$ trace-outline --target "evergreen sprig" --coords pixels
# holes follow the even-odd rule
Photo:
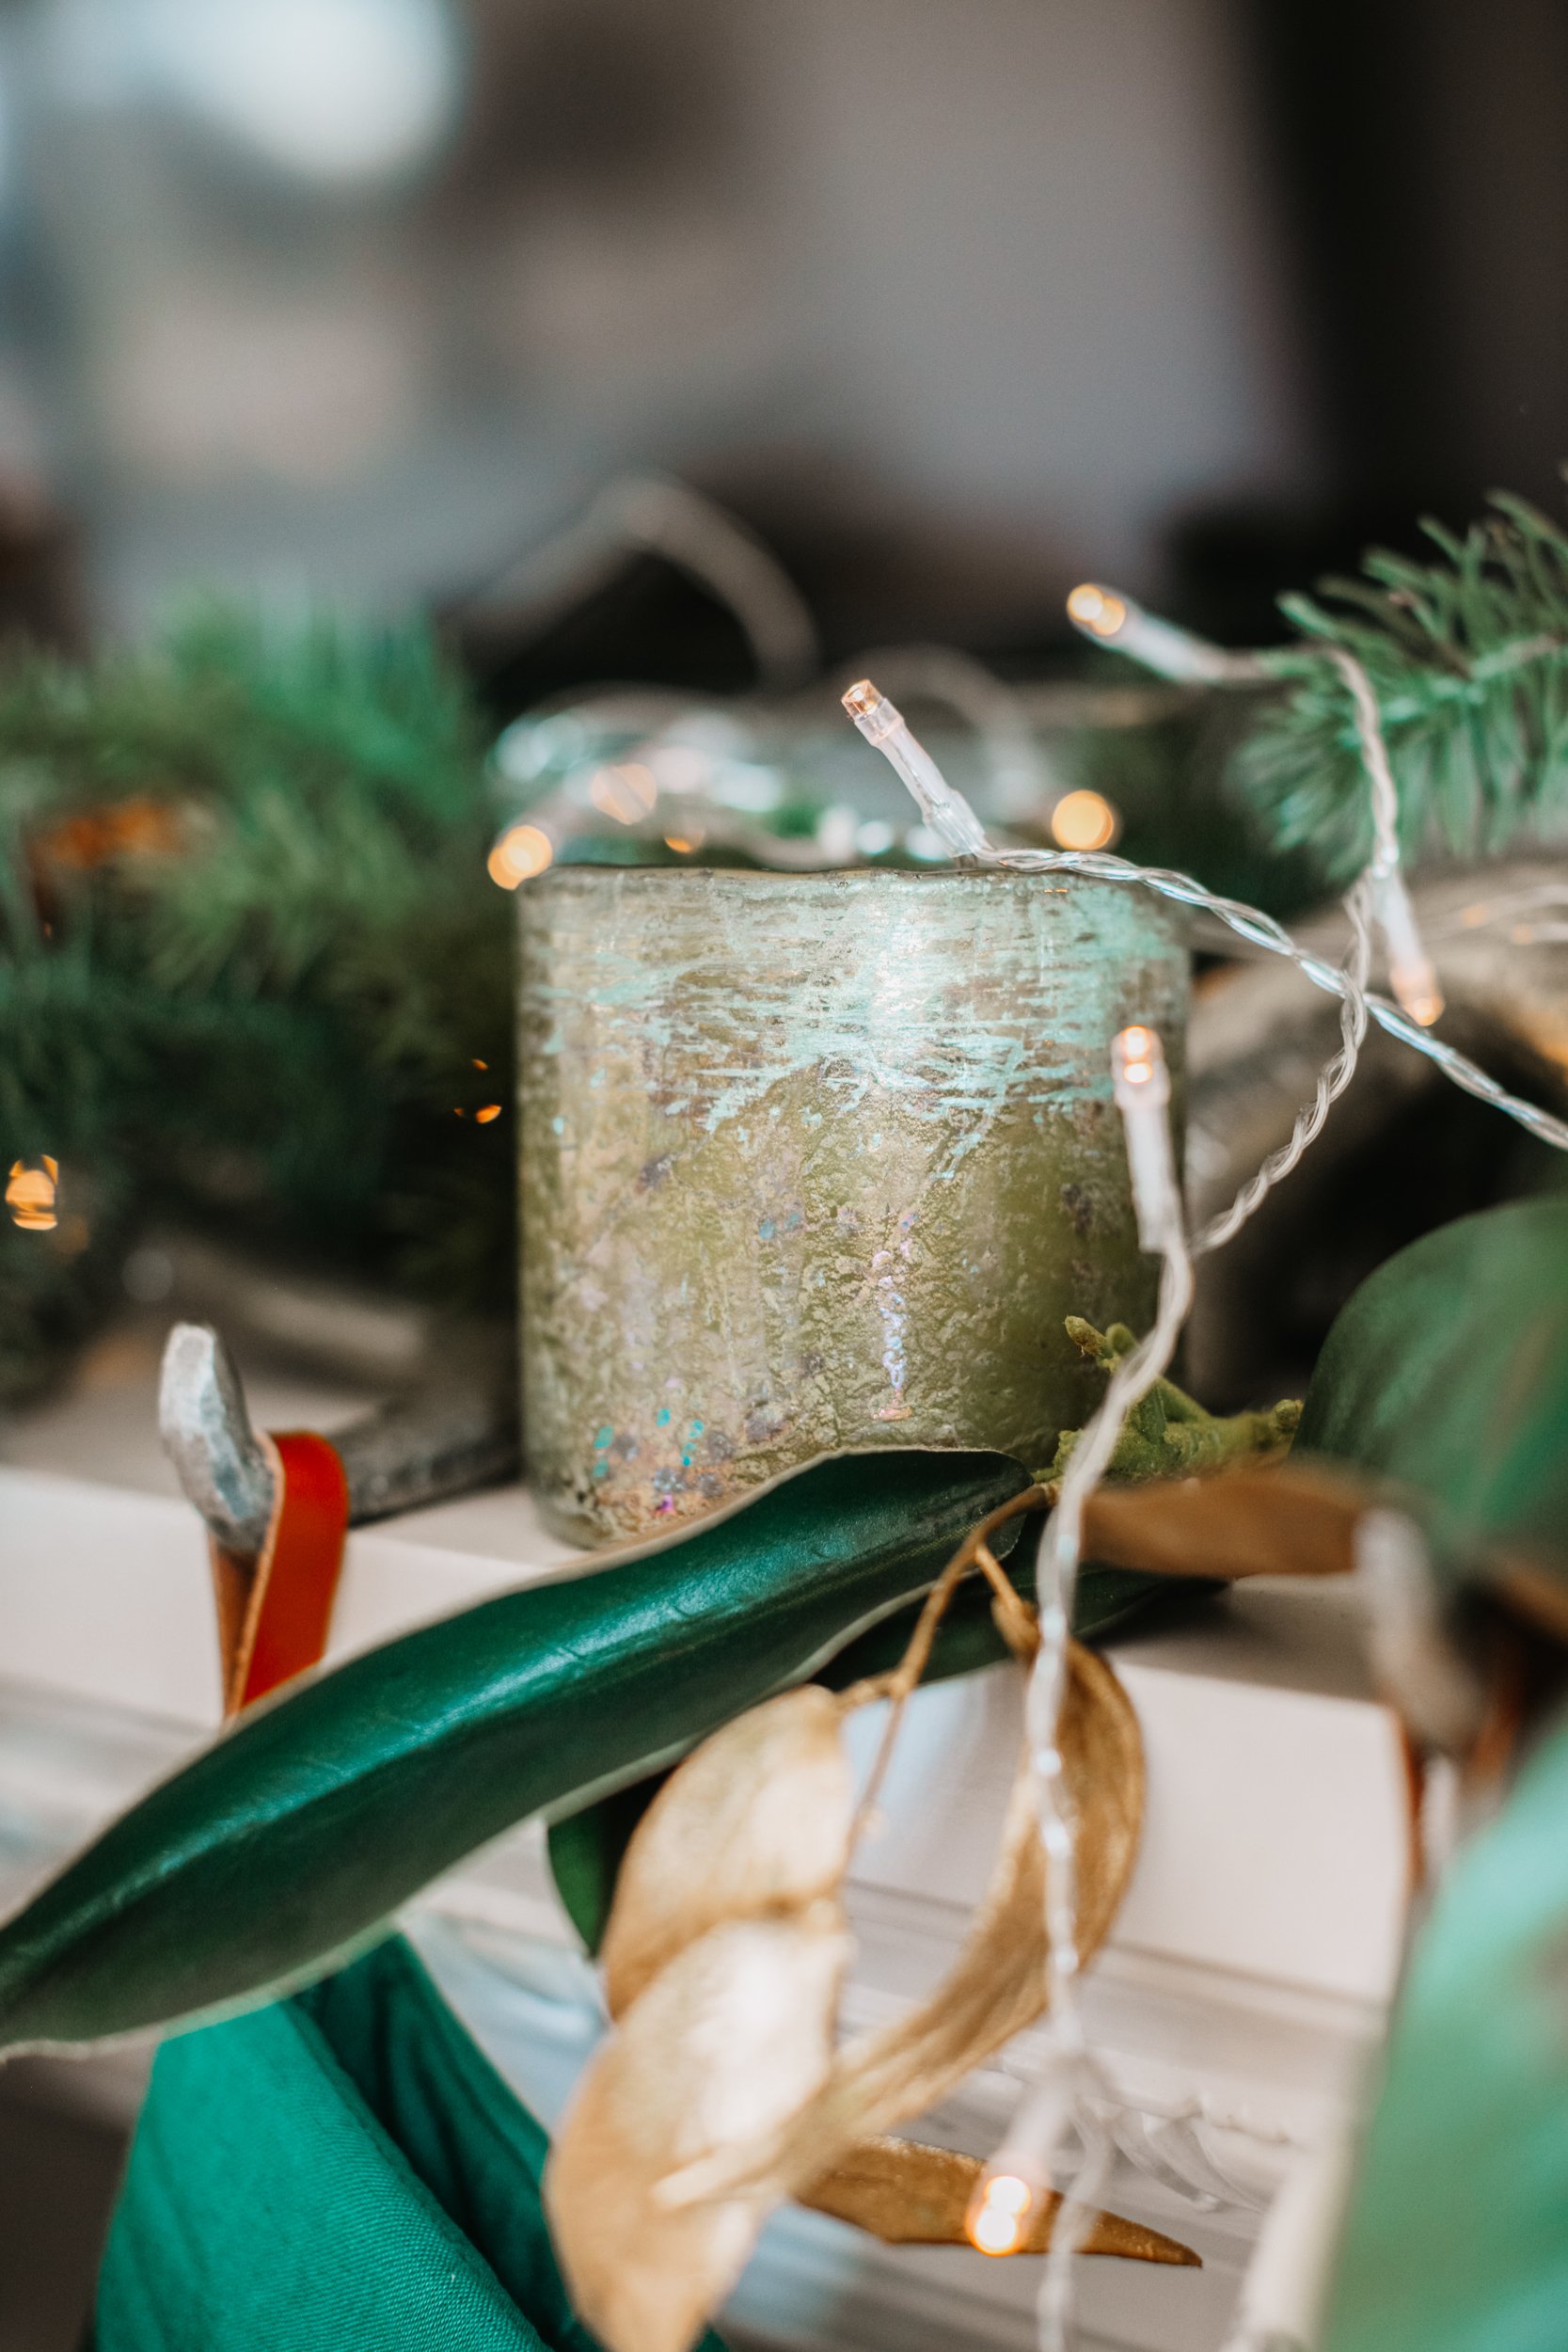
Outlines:
[[[115,654],[89,670],[24,656],[0,675],[0,1136],[6,1161],[49,1153],[61,1163],[64,1218],[52,1237],[0,1225],[0,1396],[24,1393],[115,1278],[135,1221],[150,1214],[219,1212],[230,1233],[284,1239],[451,1299],[508,1307],[512,1284],[510,1122],[453,1115],[511,1098],[511,903],[483,871],[490,824],[482,723],[465,685],[422,625],[383,629],[317,617],[290,625],[211,605],[188,613],[150,651]],[[95,812],[144,802],[166,810],[181,845],[79,863],[48,855],[58,829]]]
[[[1344,882],[1367,862],[1372,838],[1368,787],[1346,679],[1321,650],[1338,646],[1362,664],[1376,694],[1401,803],[1402,848],[1411,859],[1440,849],[1464,857],[1494,853],[1522,833],[1550,833],[1568,814],[1568,535],[1527,501],[1500,492],[1492,499],[1493,513],[1460,538],[1432,520],[1423,525],[1441,560],[1424,564],[1379,550],[1365,558],[1364,578],[1325,580],[1321,592],[1334,609],[1302,595],[1280,599],[1306,644],[1263,658],[1290,690],[1266,704],[1237,757],[1241,784],[1282,849],[1307,847],[1327,879]]]

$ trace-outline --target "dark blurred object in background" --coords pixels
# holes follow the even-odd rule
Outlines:
[[[1260,0],[1244,16],[1259,83],[1259,124],[1290,220],[1291,291],[1334,493],[1368,533],[1409,532],[1411,514],[1431,505],[1456,522],[1499,484],[1544,503],[1558,503],[1560,465],[1568,453],[1568,13],[1554,0],[1514,0],[1485,9],[1463,0]]]
[[[87,641],[87,606],[80,532],[64,516],[44,503],[30,488],[0,480],[0,655],[18,643],[71,653],[83,651]]]
[[[1518,0],[1486,10],[1461,0],[1255,0],[1234,16],[1251,78],[1259,137],[1280,208],[1282,292],[1292,321],[1321,469],[1319,495],[1293,511],[1272,502],[1204,499],[1182,516],[1169,542],[1173,600],[1192,625],[1235,644],[1280,634],[1271,605],[1281,588],[1350,568],[1369,543],[1417,552],[1425,514],[1458,527],[1500,485],[1560,512],[1568,439],[1568,14],[1553,0]]]
[[[1381,537],[1405,543],[1425,506],[1460,521],[1497,481],[1549,500],[1568,411],[1568,18],[1548,0],[1479,11],[1465,0],[1134,0],[1102,12],[1053,1],[677,0],[653,13],[630,0],[16,0],[0,25],[0,469],[82,516],[101,617],[127,628],[191,580],[380,604],[461,597],[568,523],[613,474],[657,467],[716,493],[769,541],[812,601],[829,651],[918,635],[1027,664],[1063,641],[1060,600],[1077,576],[1106,576],[1237,642],[1277,633],[1273,596]],[[746,675],[733,630],[680,585],[643,571],[516,658],[512,698],[617,671],[721,688]]]

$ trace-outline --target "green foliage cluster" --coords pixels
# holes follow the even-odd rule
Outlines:
[[[443,1295],[506,1303],[510,1295],[510,1120],[479,1125],[453,1111],[511,1099],[510,902],[485,877],[488,816],[481,728],[464,684],[422,626],[380,629],[325,619],[284,623],[209,606],[187,614],[151,650],[113,655],[87,670],[35,656],[0,674],[0,1128],[9,1159],[49,1153],[61,1164],[61,1227],[51,1238],[0,1225],[0,1396],[22,1393],[88,1319],[117,1272],[134,1221],[149,1214],[221,1215],[226,1232],[285,1239]],[[51,852],[62,824],[132,803],[165,809],[179,849],[135,848],[86,864]]]
[[[1522,499],[1497,493],[1490,515],[1460,538],[1430,520],[1423,527],[1439,550],[1439,561],[1423,564],[1384,551],[1368,555],[1363,577],[1323,582],[1324,604],[1304,596],[1286,596],[1281,607],[1307,642],[1262,659],[1288,690],[1265,704],[1235,759],[1239,783],[1281,849],[1307,848],[1326,879],[1345,882],[1365,864],[1372,849],[1370,803],[1348,684],[1322,650],[1336,646],[1361,662],[1377,696],[1401,803],[1402,848],[1412,858],[1437,848],[1464,856],[1495,853],[1519,834],[1559,823],[1568,812],[1568,535]]]

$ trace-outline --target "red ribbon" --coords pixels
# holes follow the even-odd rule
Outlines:
[[[348,1525],[348,1491],[341,1460],[330,1441],[312,1432],[289,1432],[264,1439],[275,1464],[273,1514],[261,1552],[253,1562],[211,1544],[227,1716],[232,1715],[319,1661],[326,1645]]]

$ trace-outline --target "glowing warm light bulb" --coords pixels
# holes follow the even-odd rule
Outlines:
[[[1163,1070],[1163,1050],[1155,1034],[1140,1025],[1132,1025],[1120,1032],[1114,1044],[1116,1080],[1118,1103],[1127,1107],[1122,1089],[1141,1089],[1154,1084],[1156,1057],[1160,1058]]]
[[[1122,1091],[1124,1088],[1140,1089],[1154,1082],[1156,1063],[1163,1078],[1166,1076],[1161,1041],[1154,1030],[1140,1025],[1131,1025],[1118,1033],[1113,1044],[1114,1069],[1118,1102],[1126,1108]],[[1168,1078],[1163,1098],[1168,1100]]]
[[[1074,588],[1067,599],[1067,612],[1075,624],[1098,637],[1107,640],[1115,638],[1128,619],[1128,605],[1124,599],[1094,583],[1085,582]]]
[[[971,2242],[980,2252],[996,2257],[1011,2254],[1023,2245],[1036,2191],[1017,2173],[999,2171],[984,2174],[966,2216],[965,2228]]]
[[[20,1158],[12,1164],[4,1196],[14,1224],[21,1230],[34,1232],[54,1231],[57,1225],[58,1165],[53,1157],[45,1154],[38,1165],[30,1167]]]
[[[501,888],[512,889],[545,871],[552,862],[555,849],[548,835],[538,825],[518,822],[507,828],[497,840],[487,858],[487,870],[492,880]]]
[[[1142,664],[1157,675],[1180,683],[1231,683],[1257,678],[1258,671],[1254,657],[1233,655],[1146,611],[1132,598],[1093,583],[1084,583],[1072,591],[1067,601],[1068,616],[1088,636]]]
[[[1053,807],[1050,821],[1052,835],[1060,848],[1090,851],[1107,847],[1115,838],[1119,826],[1116,810],[1103,796],[1093,790],[1080,788],[1066,794]]]
[[[1388,961],[1389,979],[1393,993],[1407,1016],[1420,1027],[1432,1027],[1444,1010],[1444,1000],[1433,967],[1420,938],[1410,899],[1400,869],[1396,865],[1373,877],[1373,912],[1383,934]]]
[[[1123,1119],[1140,1245],[1146,1251],[1161,1251],[1182,1229],[1182,1208],[1176,1174],[1168,1118],[1170,1081],[1160,1036],[1153,1028],[1135,1023],[1119,1031],[1112,1045],[1114,1096]]]
[[[476,1123],[483,1124],[490,1123],[501,1115],[502,1105],[497,1102],[479,1107],[473,1114]]]

